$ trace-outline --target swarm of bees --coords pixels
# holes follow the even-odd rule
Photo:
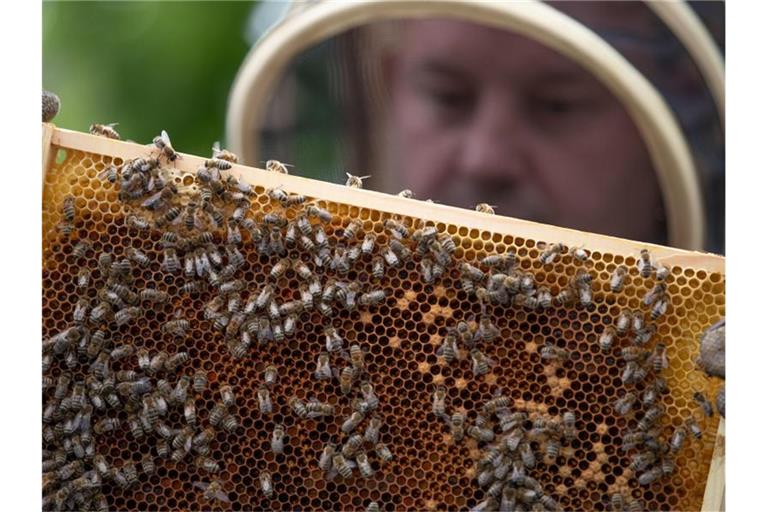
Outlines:
[[[214,144],[211,158],[204,160],[192,177],[194,186],[182,185],[174,162],[181,158],[164,130],[151,144],[146,155],[103,170],[98,176],[117,190],[118,198],[131,212],[122,219],[131,236],[158,234],[157,251],[147,254],[134,246],[97,253],[87,238],[72,241],[72,255],[81,267],[74,279],[77,294],[69,327],[43,341],[44,389],[44,509],[107,509],[102,485],[131,489],[140,473],[151,475],[159,464],[189,464],[211,477],[193,484],[203,499],[215,504],[229,504],[231,483],[219,479],[224,461],[213,459],[217,431],[235,435],[242,428],[235,413],[240,393],[237,382],[218,381],[211,410],[201,411],[199,397],[209,386],[207,372],[195,366],[184,346],[200,322],[222,342],[232,360],[246,360],[257,348],[280,347],[306,336],[302,329],[308,316],[322,320],[322,336],[311,356],[315,366],[306,370],[311,379],[340,391],[340,402],[284,393],[277,368],[266,361],[260,386],[252,392],[258,402],[257,414],[269,419],[285,406],[292,413],[266,433],[272,456],[289,457],[292,440],[288,428],[296,422],[338,424],[338,433],[328,439],[316,461],[328,481],[377,478],[397,456],[384,441],[388,431],[366,346],[353,338],[338,314],[366,314],[395,300],[384,276],[411,264],[428,287],[447,277],[459,277],[462,294],[479,305],[478,313],[445,323],[440,329],[439,364],[464,366],[479,380],[503,371],[487,352],[504,341],[498,311],[524,311],[543,315],[557,307],[594,308],[599,287],[588,251],[558,243],[540,246],[538,261],[546,268],[563,260],[575,268],[566,281],[543,281],[511,251],[463,262],[456,259],[456,239],[427,220],[408,221],[396,215],[384,216],[382,232],[368,231],[363,221],[338,219],[325,203],[278,187],[266,190],[270,204],[257,203],[255,187],[236,177],[237,156]],[[606,325],[595,341],[604,354],[616,354],[625,391],[613,406],[618,415],[628,418],[623,447],[640,486],[670,477],[684,443],[703,434],[696,417],[690,416],[664,440],[661,425],[665,413],[660,397],[668,391],[662,374],[668,366],[665,342],[657,337],[655,323],[671,310],[666,279],[671,273],[645,250],[639,256],[636,270],[619,264],[609,282],[611,292],[620,294],[631,272],[652,281],[638,309],[623,309],[612,325]],[[549,415],[519,411],[501,390],[474,412],[452,406],[450,389],[440,384],[424,395],[426,409],[456,444],[472,440],[482,448],[476,464],[476,481],[485,494],[472,510],[561,510],[557,497],[533,476],[553,465],[565,463],[564,449],[576,439],[578,417],[568,409]],[[149,309],[166,307],[157,335],[173,340],[179,350],[171,354],[120,342],[120,332],[142,321]],[[139,464],[105,460],[93,439],[126,429],[136,442],[152,447]],[[569,369],[576,357],[559,340],[547,339],[534,355],[546,367]],[[184,282],[172,296],[160,281],[143,288],[134,287],[134,275],[152,266]],[[58,233],[73,239],[79,228],[77,198],[68,195],[63,202]],[[275,493],[271,471],[260,466],[254,475],[262,495],[269,500]],[[202,321],[187,317],[175,304],[186,297],[202,304]],[[261,259],[264,279],[245,278],[254,251]],[[615,492],[605,498],[633,510],[643,504]],[[692,398],[706,418],[712,415],[712,404],[699,392]],[[92,133],[119,139],[112,125],[93,125]],[[288,174],[288,165],[270,159],[266,170]],[[365,177],[348,175],[347,186],[361,189]],[[476,210],[493,215],[495,207],[480,203]],[[370,501],[367,510],[379,510],[378,502]],[[411,199],[412,192],[404,189],[398,196]],[[298,287],[288,290],[287,283],[298,281]]]

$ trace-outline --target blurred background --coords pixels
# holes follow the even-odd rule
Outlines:
[[[180,151],[207,156],[214,141],[223,140],[227,98],[233,79],[250,46],[246,30],[255,2],[49,2],[43,3],[43,87],[59,94],[63,106],[54,123],[58,126],[86,132],[91,123],[120,123],[117,129],[123,138],[147,144],[164,128]]]

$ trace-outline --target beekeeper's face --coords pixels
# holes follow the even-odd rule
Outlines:
[[[480,202],[498,206],[497,213],[516,217],[646,241],[664,242],[664,223],[660,192],[646,148],[637,130],[621,105],[596,79],[567,58],[535,42],[509,32],[458,21],[430,20],[407,22],[401,51],[391,64],[393,158],[400,183],[414,191],[416,197],[469,208]]]

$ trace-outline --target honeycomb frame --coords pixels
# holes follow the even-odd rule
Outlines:
[[[387,361],[370,376],[381,391],[382,436],[395,454],[395,462],[386,466],[374,463],[374,479],[326,482],[315,462],[325,442],[334,435],[350,410],[332,385],[320,385],[311,379],[320,333],[315,325],[303,341],[290,340],[277,351],[270,346],[237,361],[231,359],[218,336],[200,320],[186,346],[191,356],[191,368],[204,367],[213,383],[226,381],[237,389],[243,435],[219,435],[214,453],[224,462],[221,476],[232,504],[211,504],[186,483],[208,479],[198,468],[163,464],[153,476],[140,475],[138,488],[128,492],[112,487],[107,494],[110,508],[213,509],[363,509],[372,500],[382,503],[382,509],[460,509],[475,507],[483,495],[473,478],[478,446],[473,440],[456,448],[443,424],[429,417],[430,391],[435,384],[446,384],[451,402],[470,412],[503,387],[515,401],[515,406],[531,413],[553,414],[571,407],[579,412],[584,435],[569,448],[579,462],[548,466],[539,477],[553,495],[566,498],[566,509],[607,509],[604,495],[625,485],[651,509],[706,509],[705,494],[725,484],[720,479],[706,480],[719,438],[717,418],[704,421],[702,439],[681,452],[687,459],[668,482],[638,488],[626,467],[627,458],[617,448],[627,421],[608,412],[619,391],[616,368],[602,368],[608,357],[596,349],[598,333],[592,326],[612,322],[621,306],[638,307],[647,286],[635,275],[624,296],[611,303],[607,278],[618,263],[634,267],[640,249],[649,249],[655,260],[672,268],[671,309],[659,327],[660,335],[675,339],[669,347],[667,413],[665,428],[682,423],[682,416],[693,413],[692,390],[705,390],[710,397],[719,385],[693,368],[700,332],[725,314],[724,257],[645,244],[485,214],[235,165],[229,172],[261,190],[256,206],[270,204],[264,190],[277,186],[321,201],[334,215],[333,229],[345,227],[340,217],[364,218],[364,229],[381,233],[383,220],[396,216],[415,225],[415,219],[427,219],[456,240],[458,260],[472,261],[515,247],[522,268],[534,273],[538,281],[560,287],[576,267],[566,259],[546,266],[537,261],[543,244],[562,242],[570,247],[585,247],[599,282],[592,307],[559,307],[548,314],[518,310],[512,315],[494,311],[504,339],[489,352],[499,363],[490,374],[476,379],[467,364],[448,366],[435,353],[444,327],[451,322],[480,313],[477,304],[467,304],[454,274],[433,286],[420,283],[415,263],[387,273],[388,285],[399,291],[382,306],[389,314],[377,311],[342,314],[340,321],[348,342],[359,341],[374,361]],[[125,237],[151,255],[158,233],[145,241],[133,236],[121,221],[127,211],[111,188],[96,176],[107,164],[147,156],[149,147],[43,126],[43,340],[64,328],[76,300],[67,298],[77,266],[69,254],[73,242],[62,242],[57,231],[63,197],[73,194],[80,210],[89,210],[89,224],[76,223],[77,236],[88,236],[96,247],[119,247]],[[266,360],[285,370],[291,367],[308,375],[292,379],[284,370],[280,376],[294,385],[277,384],[283,393],[276,419],[260,420],[254,400]],[[319,398],[345,407],[332,423],[300,422],[293,418],[285,399],[289,392],[303,394],[302,387],[312,388]],[[543,366],[537,353],[544,339],[556,338],[579,353],[579,359],[566,369]],[[148,312],[146,324],[127,335],[157,349],[173,347],[171,340],[157,336],[161,312]],[[289,445],[286,455],[271,454],[268,435],[278,421],[286,423]],[[119,432],[105,450],[115,458],[139,461],[146,450],[118,450],[131,439]],[[275,498],[266,501],[258,490],[257,471],[266,467],[273,471]],[[190,174],[204,159],[183,153],[174,167]],[[205,300],[185,297],[177,305],[198,315]],[[256,270],[266,265],[250,252],[246,258]],[[258,271],[249,272],[245,281],[260,282]],[[285,493],[290,486],[306,489],[299,495]],[[212,387],[200,399],[211,406]],[[246,467],[253,458],[258,462],[252,472]],[[180,283],[162,278],[171,288]]]

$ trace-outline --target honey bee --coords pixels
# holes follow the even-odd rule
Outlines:
[[[343,235],[344,239],[350,240],[354,239],[362,226],[362,221],[355,219],[350,221],[344,230]]]
[[[561,255],[566,253],[567,249],[565,245],[561,243],[554,243],[549,245],[544,249],[540,255],[539,260],[541,263],[545,265],[553,263],[557,257]]]
[[[270,172],[274,172],[282,174],[289,174],[288,168],[293,166],[290,164],[285,164],[277,160],[272,159],[265,162],[265,170]]]
[[[360,391],[363,398],[369,405],[372,409],[378,407],[379,400],[373,389],[373,385],[367,381],[363,381],[360,385]]]
[[[218,426],[221,422],[226,413],[226,407],[221,403],[216,403],[209,413],[208,421],[211,426],[214,427]]]
[[[116,140],[121,140],[119,133],[113,128],[120,123],[111,123],[106,125],[100,124],[91,124],[88,132],[94,135],[101,136]]]
[[[171,162],[175,161],[179,156],[175,151],[172,146],[170,139],[166,131],[162,129],[161,135],[157,136],[153,139],[153,144],[160,150],[161,154],[167,158]]]
[[[328,352],[322,352],[318,355],[317,362],[317,366],[314,372],[314,377],[319,380],[327,380],[332,378],[332,370],[330,366],[330,360]]]
[[[364,478],[369,478],[373,476],[373,470],[368,460],[367,456],[365,452],[359,452],[356,456],[356,460],[358,468]]]
[[[342,393],[347,394],[351,392],[352,385],[355,377],[355,371],[351,366],[347,366],[338,374],[338,378]]]
[[[340,454],[333,455],[333,467],[336,471],[339,474],[345,479],[349,478],[352,474],[352,468],[351,466],[344,456]]]
[[[494,363],[478,349],[472,349],[470,353],[472,361],[472,371],[475,376],[481,376],[486,374],[490,372],[490,368]]]
[[[168,321],[162,325],[161,330],[162,332],[171,334],[177,337],[184,337],[187,333],[191,327],[190,321],[182,318],[178,318]],[[181,311],[177,311],[177,315],[179,315]]]
[[[378,443],[379,437],[379,432],[382,425],[382,419],[378,416],[373,416],[369,422],[366,428],[364,436],[364,440],[374,445]]]
[[[599,338],[598,342],[601,349],[605,352],[609,352],[613,345],[617,330],[612,326],[608,326],[604,328],[604,329]]]
[[[639,333],[644,331],[645,325],[645,316],[643,312],[638,310],[632,313],[631,322],[632,331],[635,333]]]
[[[391,235],[395,237],[400,239],[408,237],[410,233],[409,229],[402,223],[390,218],[385,220],[384,227],[389,230]]]
[[[614,403],[614,409],[619,415],[625,416],[629,414],[637,400],[637,397],[634,393],[630,392],[625,394],[622,398],[617,399]]]
[[[382,256],[374,256],[372,260],[372,277],[377,281],[382,279],[384,275],[385,268],[384,264],[384,260]]]
[[[521,442],[519,446],[519,450],[522,461],[525,467],[529,469],[535,467],[536,463],[535,455],[528,442]]]
[[[475,210],[479,212],[494,215],[495,213],[495,208],[497,208],[497,206],[492,206],[486,203],[479,203],[475,206]]]
[[[446,387],[442,385],[437,385],[433,393],[432,402],[432,413],[438,417],[446,417],[446,409],[445,400],[447,395],[447,391]]]
[[[372,501],[367,505],[366,510],[366,512],[380,512],[380,508],[377,501]]]
[[[698,403],[706,417],[713,417],[713,407],[710,401],[706,397],[702,392],[696,391],[693,395],[693,399]]]
[[[495,436],[493,430],[485,428],[480,427],[476,425],[470,425],[467,429],[467,435],[481,442],[489,442],[493,440]]]
[[[307,206],[306,211],[308,216],[317,218],[326,223],[330,222],[333,217],[331,213],[325,209],[313,204]]]
[[[348,438],[347,442],[343,445],[341,449],[341,453],[344,457],[351,458],[362,448],[364,441],[363,437],[358,434],[353,434]]]
[[[290,260],[287,258],[283,258],[274,265],[270,271],[270,277],[276,280],[278,279],[290,268],[291,264]]]
[[[324,332],[326,339],[326,349],[328,353],[333,353],[341,351],[343,348],[343,340],[336,330],[332,325],[329,325],[324,328]]]
[[[670,449],[671,453],[676,453],[682,448],[687,436],[688,432],[685,426],[681,425],[676,428],[673,433],[670,439]]]
[[[671,272],[668,266],[662,265],[658,265],[655,267],[656,273],[656,280],[662,282],[666,281],[669,276]]]
[[[637,428],[641,431],[645,431],[649,430],[653,423],[655,423],[660,417],[663,412],[662,407],[655,405],[647,409],[645,414],[638,423]]]
[[[371,177],[369,176],[358,176],[352,175],[348,173],[344,173],[347,175],[346,185],[347,187],[360,189],[363,188],[363,180]]]
[[[666,285],[663,283],[659,283],[656,285],[644,295],[643,299],[643,303],[645,306],[649,306],[656,301],[656,299],[664,295],[666,291]]]
[[[492,341],[500,335],[500,331],[491,321],[490,317],[483,315],[480,319],[476,335],[473,338],[481,340],[484,342],[488,343]]]
[[[205,500],[212,501],[217,500],[222,502],[229,503],[231,502],[222,485],[219,481],[214,480],[208,483],[204,482],[194,482],[193,486],[204,491],[203,496]]]
[[[664,474],[660,466],[657,466],[641,474],[638,478],[638,483],[641,485],[649,485],[660,478]]]
[[[197,419],[196,412],[195,402],[194,398],[189,397],[184,404],[184,414],[185,420],[189,426],[195,427],[197,423]]]
[[[272,433],[271,446],[272,451],[276,454],[282,454],[284,451],[284,444],[285,430],[282,424],[276,424]]]
[[[610,284],[611,290],[615,293],[619,293],[623,288],[625,282],[628,275],[628,270],[626,266],[620,264],[615,270],[612,275],[610,280]]]
[[[653,264],[652,264],[649,251],[646,249],[642,249],[640,252],[640,257],[638,260],[637,264],[640,274],[644,279],[650,276],[653,269]]]
[[[174,248],[166,248],[163,253],[164,255],[163,261],[160,267],[165,271],[171,273],[178,273],[181,269],[181,264],[179,259]]]
[[[537,296],[537,302],[540,307],[544,309],[548,309],[552,307],[552,303],[553,299],[550,289],[546,285],[539,288]]]
[[[654,303],[652,307],[651,316],[654,321],[659,318],[665,314],[668,308],[668,301],[666,297],[662,297]]]
[[[643,327],[640,331],[636,332],[636,334],[633,340],[635,344],[639,345],[643,345],[647,343],[652,338],[655,333],[657,328],[655,324],[650,324]]]
[[[309,411],[308,411],[305,403],[300,399],[294,396],[288,400],[289,405],[295,414],[301,418],[307,417]]]
[[[276,384],[278,376],[277,368],[273,365],[270,365],[265,368],[264,375],[264,383],[268,386],[272,386]]]
[[[257,394],[259,402],[259,409],[262,414],[268,414],[272,413],[273,407],[268,388],[264,384],[258,388]]]
[[[582,247],[574,247],[568,252],[575,261],[584,262],[588,261],[589,256],[586,250]]]
[[[378,305],[386,299],[386,292],[383,290],[373,290],[363,294],[359,297],[358,304],[363,307],[370,307]]]
[[[694,438],[700,439],[703,433],[701,428],[695,419],[691,417],[686,419],[686,425],[689,431]]]
[[[220,393],[223,404],[228,407],[232,407],[235,403],[235,396],[231,386],[229,385],[224,385],[220,387]]]
[[[388,462],[392,460],[393,456],[391,452],[387,446],[383,443],[379,443],[374,447],[378,457],[384,462]]]
[[[351,415],[343,422],[341,429],[344,433],[349,433],[355,429],[362,421],[366,417],[358,411],[353,411]]]
[[[655,372],[660,372],[669,365],[668,360],[666,354],[666,345],[662,343],[657,343],[655,348],[649,360],[651,365]]]
[[[455,412],[448,421],[452,437],[456,443],[462,440],[464,436],[464,423],[466,418],[464,414],[460,412]]]
[[[632,311],[625,309],[620,312],[620,313],[616,321],[615,328],[616,333],[621,335],[625,334],[628,330],[632,321]]]
[[[565,349],[558,347],[549,341],[548,343],[541,347],[541,356],[542,360],[547,361],[551,361],[561,363],[566,361],[570,359],[571,355],[569,351]]]
[[[184,351],[177,353],[165,360],[164,365],[166,371],[171,372],[175,372],[178,367],[183,364],[189,361],[190,358],[188,353]],[[186,377],[188,379],[185,375],[182,379]]]
[[[333,458],[336,452],[336,445],[332,443],[329,443],[324,446],[319,459],[319,466],[322,470],[327,472],[331,470],[333,463]]]

